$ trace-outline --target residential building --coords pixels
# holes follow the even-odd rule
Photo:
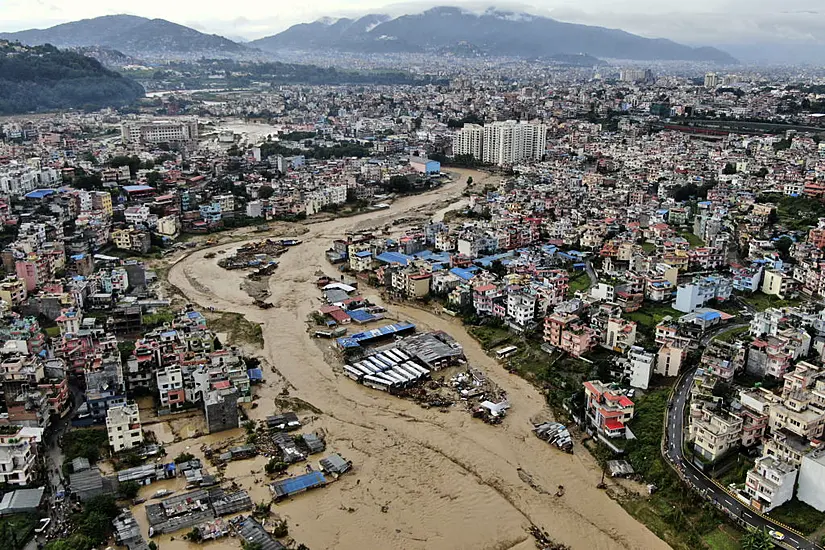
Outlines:
[[[585,400],[585,409],[586,424],[597,431],[601,435],[611,438],[623,438],[626,434],[626,425],[634,416],[634,403],[625,395],[619,391],[611,389],[605,384],[598,380],[584,382]]]
[[[135,448],[143,442],[143,437],[139,411],[137,404],[132,403],[109,408],[107,412],[106,421],[107,432],[110,446],[114,452]]]
[[[725,301],[730,298],[732,287],[731,281],[725,277],[717,276],[709,276],[694,279],[692,283],[677,286],[677,295],[674,309],[687,313],[693,312],[696,309],[703,306],[710,300]]]
[[[752,470],[748,471],[745,484],[745,492],[751,497],[751,505],[762,512],[766,513],[792,499],[799,469],[791,464],[769,456],[764,456],[757,459]]]
[[[714,462],[731,450],[737,447],[741,441],[742,419],[727,412],[715,412],[704,408],[701,412],[701,417],[694,420],[691,428],[694,435],[694,452],[708,462]]]
[[[657,355],[656,374],[668,377],[674,377],[678,375],[681,369],[681,366],[687,355],[687,348],[678,344],[674,343],[672,344],[666,344],[662,345]]]
[[[0,429],[0,483],[12,486],[16,485],[23,486],[30,484],[34,479],[37,453],[38,431],[14,425],[2,425]]]
[[[811,506],[821,512],[825,512],[825,450],[820,449],[802,456],[799,470],[797,499]]]

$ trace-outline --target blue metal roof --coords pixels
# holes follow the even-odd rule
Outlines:
[[[369,257],[373,254],[369,251],[360,251],[353,254],[357,257],[361,258],[368,257]]]
[[[468,281],[474,277],[474,273],[468,269],[465,269],[456,267],[451,269],[450,272],[455,275],[464,280]]]
[[[326,484],[326,480],[322,472],[318,471],[314,471],[297,477],[274,482],[272,485],[272,489],[276,496],[286,496],[300,492],[309,489],[321,486]]]
[[[721,318],[721,314],[719,312],[715,311],[706,311],[708,312],[703,312],[697,316],[700,318],[706,321],[715,320],[713,319]]]
[[[263,380],[263,374],[261,369],[259,368],[256,368],[247,370],[249,380]]]
[[[56,191],[52,189],[39,189],[32,191],[25,195],[25,198],[30,199],[41,199],[52,194],[56,193]]]
[[[372,314],[362,309],[357,310],[352,310],[347,312],[352,319],[358,322],[367,322],[376,319],[375,315]]]
[[[127,185],[122,188],[128,192],[149,191],[153,191],[154,189],[153,187],[146,185]]]
[[[384,252],[376,257],[376,259],[382,262],[389,264],[397,263],[404,266],[409,265],[413,258],[404,254],[396,252]]]

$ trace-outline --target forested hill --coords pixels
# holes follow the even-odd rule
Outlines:
[[[143,96],[145,91],[141,85],[112,71],[105,69],[97,60],[72,52],[59,50],[49,45],[31,47],[0,40],[0,115],[67,109],[94,109],[128,104]]]

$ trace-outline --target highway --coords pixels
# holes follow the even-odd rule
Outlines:
[[[821,548],[811,541],[766,517],[743,503],[709,479],[691,462],[685,458],[682,445],[684,429],[685,410],[689,397],[689,393],[695,369],[691,369],[683,374],[679,379],[671,397],[668,407],[665,434],[665,458],[681,473],[681,477],[696,491],[713,503],[722,507],[729,516],[750,526],[762,529],[775,530],[785,534],[785,539],[777,546],[794,549],[815,550]]]

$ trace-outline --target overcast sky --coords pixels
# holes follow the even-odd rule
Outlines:
[[[354,16],[370,13],[387,13],[393,15],[417,12],[435,5],[457,5],[479,11],[491,6],[548,16],[563,21],[619,28],[648,37],[664,37],[691,44],[725,44],[759,42],[825,42],[825,0],[528,0],[524,3],[500,2],[415,0],[393,5],[386,0],[312,0],[304,3],[284,0],[231,3],[199,0],[150,0],[113,2],[109,0],[0,0],[0,31],[13,31],[37,27],[41,28],[64,22],[110,14],[125,13],[142,16],[163,18],[207,32],[225,35],[231,38],[256,38],[279,32],[296,23],[312,21],[323,16]]]

